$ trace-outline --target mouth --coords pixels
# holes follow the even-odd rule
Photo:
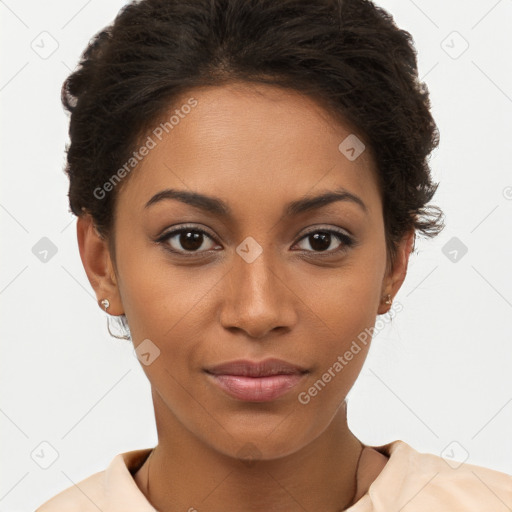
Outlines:
[[[279,359],[269,359],[259,362],[244,360],[239,360],[221,364],[204,370],[208,377],[215,385],[230,396],[242,401],[259,402],[272,401],[284,395],[301,381],[309,371],[301,366],[295,365]]]

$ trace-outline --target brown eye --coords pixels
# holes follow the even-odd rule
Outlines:
[[[180,253],[184,254],[189,253],[198,253],[212,249],[215,245],[209,234],[202,230],[195,228],[180,228],[180,229],[169,232],[159,238],[158,242],[167,244],[172,252]],[[210,246],[208,243],[210,240]]]
[[[305,235],[301,240],[301,242],[306,241],[311,250],[305,249],[309,252],[326,252],[333,253],[345,250],[355,244],[349,236],[344,233],[332,230],[316,230],[318,231],[311,232]]]

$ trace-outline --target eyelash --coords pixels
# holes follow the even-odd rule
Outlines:
[[[338,249],[327,251],[315,251],[303,250],[307,253],[313,253],[321,257],[345,252],[349,249],[356,245],[355,240],[343,232],[332,229],[317,229],[304,233],[297,242],[297,244],[309,236],[316,233],[325,233],[333,235],[342,243]],[[198,251],[193,251],[183,252],[170,248],[166,242],[177,235],[184,233],[191,232],[199,233],[206,236],[214,241],[214,237],[204,230],[193,226],[184,226],[177,229],[165,233],[156,240],[156,242],[164,245],[165,249],[171,252],[171,253],[186,257],[196,257],[202,253]]]

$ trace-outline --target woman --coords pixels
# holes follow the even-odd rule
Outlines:
[[[389,14],[365,0],[145,0],[125,6],[112,25],[98,34],[85,51],[79,67],[63,85],[63,103],[71,113],[67,171],[70,179],[69,205],[76,216],[80,256],[101,308],[120,319],[151,384],[158,436],[157,447],[118,454],[106,469],[59,493],[37,511],[256,511],[430,511],[511,510],[512,476],[470,464],[449,464],[439,456],[419,453],[401,440],[381,446],[366,446],[347,428],[346,399],[365,361],[377,315],[389,314],[405,277],[416,234],[433,237],[443,229],[442,212],[429,204],[436,190],[426,161],[438,141],[426,87],[418,81],[416,58],[410,34],[397,28]]]

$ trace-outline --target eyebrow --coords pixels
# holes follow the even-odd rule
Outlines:
[[[227,218],[232,216],[232,210],[224,201],[218,198],[191,191],[172,189],[166,189],[157,193],[146,203],[145,208],[148,208],[153,205],[164,200],[176,200],[186,204],[217,216]],[[367,207],[361,198],[343,188],[339,188],[331,191],[327,191],[315,196],[307,196],[298,200],[293,201],[285,205],[284,214],[287,217],[295,216],[305,212],[316,210],[338,201],[347,201],[358,205],[365,213],[369,213]]]

